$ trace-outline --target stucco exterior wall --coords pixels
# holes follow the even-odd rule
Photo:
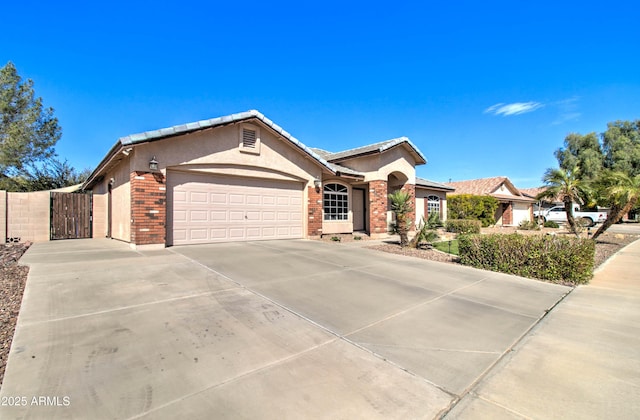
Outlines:
[[[130,159],[124,159],[121,164],[112,171],[106,174],[104,183],[108,184],[113,177],[112,192],[111,197],[112,201],[111,206],[112,211],[111,222],[111,237],[117,239],[129,242],[130,238],[131,214],[131,196],[130,173]],[[107,197],[106,192],[101,199],[105,203],[103,214],[103,218],[105,226],[104,231],[106,235],[107,215]]]
[[[360,157],[343,161],[340,164],[365,174],[364,181],[381,180],[387,181],[389,174],[396,172],[404,174],[407,178],[407,184],[415,184],[416,180],[415,169],[415,161],[409,152],[404,147],[398,146],[383,153]]]
[[[427,217],[426,211],[427,207],[427,197],[431,195],[438,196],[440,199],[440,217],[441,221],[446,221],[447,217],[447,205],[446,192],[426,189],[424,188],[416,187],[416,202],[415,206],[416,210],[416,226],[420,223],[423,217]]]
[[[50,240],[50,191],[27,192],[26,193],[10,192],[7,193],[7,214],[6,218],[7,222],[7,238],[20,238],[20,242],[28,241],[37,242]]]
[[[132,157],[131,171],[149,171],[149,159],[155,157],[159,164],[159,169],[166,173],[166,169],[193,170],[230,175],[287,180],[303,181],[312,187],[314,178],[321,178],[322,172],[319,166],[289,144],[288,140],[280,139],[268,128],[257,122],[250,124],[240,123],[203,131],[137,146]],[[259,128],[259,153],[246,152],[239,148],[242,126]]]
[[[103,238],[107,236],[107,194],[97,194],[94,189],[93,200],[93,226],[92,237],[97,238]]]

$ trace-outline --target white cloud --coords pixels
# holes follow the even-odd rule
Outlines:
[[[495,115],[501,115],[506,116],[517,115],[532,112],[544,106],[543,104],[536,102],[531,101],[529,102],[520,102],[508,104],[503,103],[499,103],[485,109],[484,113],[489,113]]]
[[[578,102],[581,97],[575,96],[573,97],[558,101],[551,104],[557,107],[559,111],[559,115],[552,123],[552,125],[559,125],[569,121],[576,120],[580,118],[582,114],[578,110]]]

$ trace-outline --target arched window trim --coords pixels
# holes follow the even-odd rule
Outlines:
[[[333,181],[325,184],[323,188],[323,219],[326,221],[347,221],[349,218],[349,187],[341,183]]]

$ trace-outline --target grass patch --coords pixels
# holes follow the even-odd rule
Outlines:
[[[434,248],[440,251],[458,256],[459,254],[459,249],[458,245],[459,241],[457,239],[450,241],[446,241],[436,242],[433,244]]]

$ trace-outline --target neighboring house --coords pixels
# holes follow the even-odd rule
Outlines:
[[[520,192],[525,196],[535,200],[534,207],[533,211],[545,210],[559,205],[563,205],[563,201],[557,197],[552,198],[554,199],[547,198],[540,200],[536,200],[536,197],[547,189],[547,187],[538,187],[536,188],[520,189]]]
[[[517,226],[523,221],[529,221],[533,220],[533,204],[536,200],[523,194],[507,177],[494,177],[488,178],[451,182],[449,182],[445,185],[455,188],[455,192],[449,195],[467,194],[478,195],[487,195],[496,198],[500,204],[495,215],[495,220],[497,225],[506,226]]]
[[[255,110],[120,138],[85,183],[82,189],[94,191],[94,237],[110,237],[131,243],[133,247],[148,245],[157,246],[268,239],[307,238],[328,234],[366,232],[375,237],[387,233],[389,216],[387,195],[395,189],[402,189],[417,197],[416,218],[431,208],[446,212],[446,193],[451,187],[416,178],[415,166],[427,163],[425,157],[409,139],[403,137],[337,153],[309,148],[259,112]]]

